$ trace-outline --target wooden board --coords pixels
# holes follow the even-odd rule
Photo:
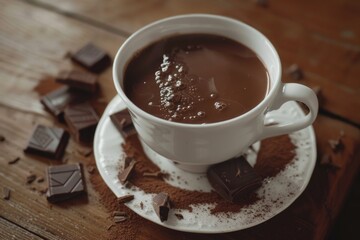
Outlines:
[[[360,5],[354,1],[333,1],[329,2],[299,1],[268,1],[270,5],[266,8],[258,6],[254,1],[175,1],[125,1],[103,1],[100,5],[96,0],[76,1],[66,1],[57,2],[46,0],[31,0],[32,3],[64,14],[68,14],[83,21],[95,22],[121,30],[124,36],[155,20],[175,15],[193,13],[205,13],[218,14],[235,18],[249,24],[263,32],[271,41],[278,50],[284,70],[296,62],[305,72],[305,79],[303,83],[312,87],[317,86],[321,87],[322,96],[325,100],[321,107],[327,111],[346,118],[359,125],[360,121],[360,112],[355,110],[360,108],[360,82],[357,77],[360,73],[360,40],[359,36],[360,22]],[[284,81],[295,81],[288,77],[284,73]]]

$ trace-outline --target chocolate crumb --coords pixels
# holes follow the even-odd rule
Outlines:
[[[0,142],[4,142],[6,139],[4,136],[0,135]]]
[[[10,198],[10,196],[11,192],[10,194],[11,190],[9,188],[5,187],[3,187],[3,199],[5,200],[9,200]]]
[[[76,150],[78,151],[77,152],[81,155],[85,157],[89,157],[92,153],[94,151],[90,148],[80,148]]]
[[[125,196],[118,197],[117,200],[119,204],[127,203],[128,202],[133,200],[134,199],[134,195],[123,195]]]
[[[48,189],[49,188],[42,188],[44,189],[40,189],[38,192],[42,195],[47,193]]]
[[[95,167],[93,166],[88,166],[87,169],[88,173],[93,174],[95,170]]]
[[[41,183],[44,182],[45,178],[44,180],[44,177],[41,177],[37,178],[37,183]]]
[[[30,173],[29,174],[26,178],[26,183],[29,184],[33,183],[36,179],[37,178],[36,174]]]
[[[140,207],[143,211],[144,208],[144,206],[143,202],[140,202]]]
[[[20,157],[17,157],[13,159],[9,161],[8,160],[8,164],[11,164],[9,165],[17,163],[20,159]]]
[[[112,214],[112,216],[121,216],[126,215],[126,213],[122,211],[113,211]]]
[[[180,220],[184,219],[183,215],[179,213],[175,213],[175,217],[176,216],[178,220]]]
[[[341,137],[335,140],[333,139],[328,140],[328,142],[333,152],[336,153],[343,151],[344,147],[344,145],[342,141]]]
[[[294,64],[290,66],[286,71],[287,74],[293,79],[299,81],[297,80],[302,80],[304,77],[303,71],[301,69],[297,64]]]

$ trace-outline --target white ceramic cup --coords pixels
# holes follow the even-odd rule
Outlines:
[[[238,155],[256,141],[273,136],[290,133],[308,126],[315,120],[318,110],[318,99],[311,89],[301,84],[281,82],[281,65],[279,57],[274,47],[266,37],[255,29],[237,20],[221,16],[202,14],[192,14],[172,17],[157,21],[142,28],[130,36],[120,48],[115,58],[113,68],[113,76],[116,89],[129,111],[141,141],[147,151],[151,150],[165,157],[178,163],[179,167],[188,171],[201,172],[205,171],[209,165],[221,162]],[[173,122],[156,117],[142,110],[129,100],[123,90],[124,74],[127,64],[138,51],[158,40],[176,34],[188,34],[191,33],[203,33],[219,35],[238,41],[254,51],[262,61],[270,75],[270,87],[267,95],[257,106],[244,114],[226,121],[206,124],[193,124]],[[309,112],[305,117],[289,122],[271,126],[265,126],[264,121],[265,115],[272,110],[278,109],[282,104],[291,100],[300,101],[309,108]]]

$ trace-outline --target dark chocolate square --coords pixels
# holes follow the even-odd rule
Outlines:
[[[64,129],[55,127],[48,127],[41,125],[37,125],[34,130],[26,148],[24,150],[25,153],[37,154],[38,155],[54,159],[60,159],[63,155],[69,139],[69,134]]]
[[[136,133],[135,127],[134,126],[130,115],[127,109],[124,109],[124,110],[111,114],[110,117],[111,120],[115,126],[124,138],[126,138]]]
[[[258,188],[262,185],[262,178],[255,171],[243,156],[236,158],[217,164],[210,167],[207,173],[208,180],[217,193],[226,199],[232,202],[238,202],[242,199],[246,198]]]
[[[92,142],[93,138],[99,119],[99,117],[90,103],[86,102],[80,104],[69,106],[65,109],[65,120],[69,127],[70,131],[78,142]]]
[[[79,64],[84,67],[90,71],[95,73],[99,73],[106,69],[111,63],[111,59],[107,53],[102,49],[95,45],[91,43],[89,43],[83,47],[74,54],[72,55],[71,59],[75,62]]]
[[[87,72],[75,70],[70,70],[72,71],[61,71],[58,75],[56,81],[67,85],[71,87],[71,88],[75,88],[79,90],[86,91],[92,93],[96,92],[97,88],[97,83],[98,77],[95,75]]]
[[[66,200],[85,193],[86,192],[84,183],[82,165],[78,163],[79,164],[69,164],[56,166],[52,166],[48,167],[47,172],[48,186],[47,197],[48,201],[53,202],[57,202]]]
[[[66,106],[70,104],[79,103],[89,98],[91,96],[90,95],[83,92],[72,90],[71,90],[69,86],[64,86],[62,87],[57,89],[49,93],[41,98],[41,102],[50,113],[56,117],[61,122],[65,121],[64,120],[63,114],[66,107]]]

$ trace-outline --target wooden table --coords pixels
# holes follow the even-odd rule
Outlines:
[[[308,187],[298,200],[285,211],[264,224],[237,233],[206,236],[187,234],[168,230],[160,231],[151,223],[143,227],[144,234],[140,234],[139,239],[184,239],[312,239],[324,239],[328,234],[338,215],[348,191],[358,171],[360,160],[360,80],[360,2],[354,0],[310,1],[269,0],[267,8],[257,4],[255,0],[249,1],[224,0],[168,1],[155,0],[139,1],[117,0],[100,1],[94,0],[73,1],[69,0],[56,1],[45,0],[0,0],[0,134],[7,139],[0,143],[0,191],[4,187],[11,188],[11,196],[9,200],[0,199],[0,239],[106,239],[108,235],[107,227],[112,223],[109,214],[99,202],[99,195],[88,182],[88,198],[86,202],[76,202],[72,205],[49,205],[45,197],[34,190],[34,185],[26,185],[26,175],[31,171],[39,176],[44,174],[44,169],[54,162],[22,154],[34,124],[56,125],[53,118],[43,108],[39,101],[41,88],[34,89],[49,76],[55,76],[60,69],[69,69],[72,65],[66,54],[77,49],[89,41],[96,43],[110,53],[113,57],[119,47],[128,36],[137,29],[155,20],[173,15],[189,13],[208,13],[224,15],[244,21],[263,32],[273,43],[278,50],[284,69],[295,63],[303,69],[305,77],[301,82],[311,87],[320,87],[321,99],[320,113],[314,125],[316,135],[319,158],[330,151],[328,140],[338,138],[341,130],[344,134],[345,150],[334,159],[340,168],[335,171],[318,164]],[[104,101],[109,102],[116,94],[112,83],[111,68],[99,76]],[[81,161],[85,163],[94,159],[79,156],[76,150],[77,144],[71,139],[65,158],[70,162]],[[21,157],[17,164],[8,164],[8,160]],[[295,81],[285,73],[282,81]],[[294,230],[289,235],[284,235],[283,228]],[[35,188],[44,187],[46,183],[38,183]]]

